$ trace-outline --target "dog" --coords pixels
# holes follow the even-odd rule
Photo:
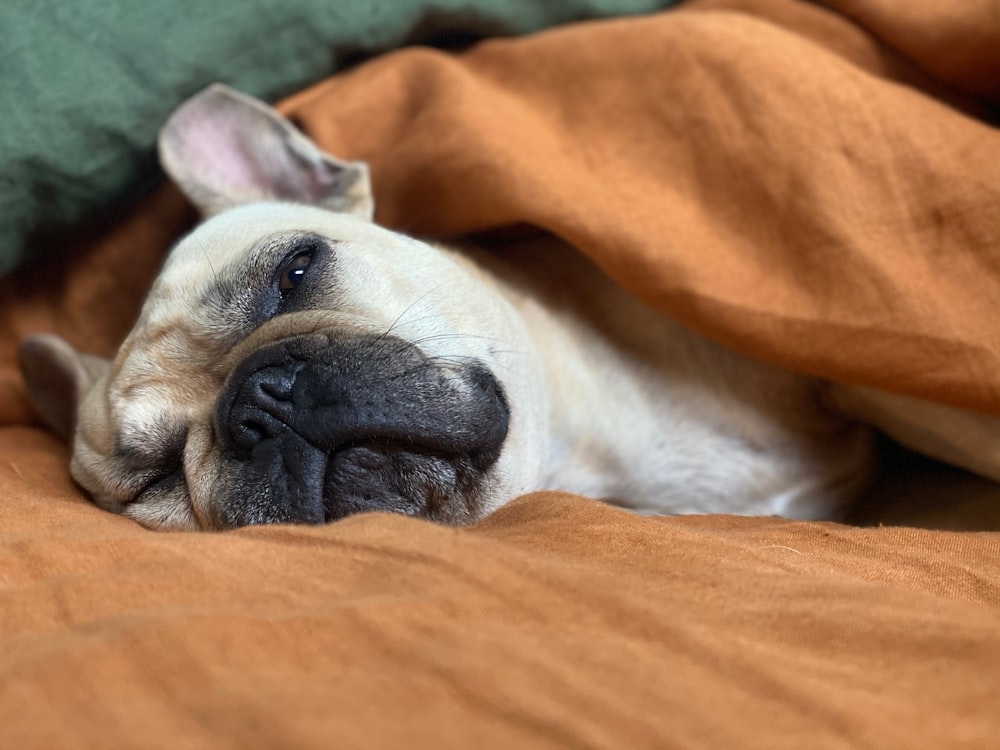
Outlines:
[[[471,524],[521,494],[545,488],[592,496],[643,513],[723,512],[831,519],[855,497],[873,469],[873,426],[930,455],[1000,479],[996,420],[916,399],[821,381],[743,357],[692,333],[630,296],[576,251],[551,238],[529,240],[499,252],[421,242],[375,225],[367,166],[326,155],[271,107],[217,84],[184,103],[167,122],[159,137],[160,162],[206,219],[173,249],[151,290],[135,326],[112,361],[76,351],[54,335],[36,335],[24,341],[19,355],[28,389],[43,419],[72,443],[71,474],[99,506],[153,529],[227,529],[257,523],[323,523],[364,511],[388,511],[450,524]]]

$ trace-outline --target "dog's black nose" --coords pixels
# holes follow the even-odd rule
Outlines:
[[[291,402],[292,386],[301,367],[291,363],[290,367],[272,366],[253,372],[242,383],[229,407],[229,411],[218,424],[223,425],[221,434],[228,434],[235,449],[245,451],[248,455],[262,440],[279,438],[288,428],[281,418],[282,412],[295,407]],[[224,405],[220,400],[220,407]]]
[[[475,362],[444,366],[425,356],[416,346],[393,337],[352,337],[333,340],[321,334],[284,339],[249,356],[230,376],[216,405],[215,426],[224,461],[226,490],[218,511],[221,525],[274,522],[318,522],[361,509],[420,510],[400,507],[400,502],[431,502],[428,498],[403,496],[435,493],[434,482],[459,482],[451,468],[482,472],[495,461],[507,432],[510,414],[501,386],[486,368]],[[328,475],[330,464],[339,467]]]

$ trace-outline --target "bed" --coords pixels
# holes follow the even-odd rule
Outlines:
[[[691,0],[668,10],[662,4],[566,3],[547,17],[513,15],[519,4],[455,3],[388,15],[397,26],[365,38],[371,18],[327,45],[311,67],[254,60],[273,80],[240,80],[240,71],[200,63],[160,98],[155,77],[130,74],[101,94],[113,108],[92,107],[88,161],[75,134],[43,142],[48,100],[24,91],[16,122],[39,119],[35,150],[5,150],[7,211],[0,250],[10,271],[0,282],[0,734],[2,747],[538,747],[995,748],[1000,732],[1000,493],[989,482],[888,449],[883,473],[844,524],[729,516],[638,517],[587,498],[549,491],[521,497],[474,527],[455,529],[388,514],[363,514],[323,527],[273,526],[213,534],[154,533],[91,506],[68,476],[68,447],[44,429],[29,404],[16,365],[16,342],[33,331],[56,331],[81,349],[109,355],[127,331],[167,249],[195,220],[175,188],[159,183],[150,158],[156,122],[188,94],[216,78],[270,98],[323,148],[371,164],[379,223],[417,235],[478,238],[499,252],[529,232],[548,232],[566,239],[649,305],[740,351],[796,370],[1000,415],[1000,131],[1000,19],[991,3],[924,0],[902,9],[887,0]],[[107,123],[139,83],[136,120],[119,139]],[[85,26],[62,16],[57,26],[80,42]],[[27,66],[11,80],[34,81]]]

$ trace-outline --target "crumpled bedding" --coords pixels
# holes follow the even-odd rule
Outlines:
[[[402,517],[368,513],[324,527],[270,527],[207,535],[154,533],[91,507],[67,478],[67,448],[38,427],[13,364],[15,341],[32,330],[55,330],[86,350],[109,354],[127,330],[164,251],[194,218],[175,191],[166,186],[105,232],[94,232],[5,280],[0,287],[0,487],[0,746],[378,747],[995,747],[1000,731],[1000,534],[854,526],[726,516],[639,518],[588,499],[552,492],[524,496],[471,529],[449,529]],[[996,121],[1000,84],[1000,21],[989,3],[924,0],[903,13],[889,1],[802,3],[789,0],[694,0],[664,14],[567,26],[526,38],[486,42],[456,56],[419,48],[386,55],[293,96],[281,108],[327,150],[372,163],[379,222],[414,233],[448,236],[487,232],[500,253],[510,228],[535,227],[565,237],[646,302],[741,351],[808,372],[1000,414],[997,326],[1000,152]]]
[[[42,245],[58,242],[81,221],[143,196],[160,177],[153,153],[157,129],[179,102],[210,83],[222,80],[247,93],[268,98],[286,95],[360,58],[413,42],[456,47],[480,36],[524,33],[573,20],[650,11],[673,4],[676,0],[560,0],[544,3],[504,0],[254,0],[216,0],[210,3],[182,0],[164,4],[78,0],[72,3],[36,3],[16,1],[0,3],[0,24],[5,42],[0,46],[0,109],[4,114],[0,146],[0,273],[25,259],[37,260]]]

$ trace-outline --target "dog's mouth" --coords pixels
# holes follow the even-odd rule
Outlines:
[[[480,516],[480,489],[502,448],[509,424],[509,409],[501,386],[485,366],[476,361],[431,359],[411,343],[389,336],[328,337],[319,333],[280,340],[245,359],[227,380],[216,406],[215,427],[221,450],[220,487],[216,487],[212,521],[221,528],[264,523],[321,523],[364,511],[386,511],[462,524]]]
[[[459,523],[473,521],[478,513],[474,500],[483,474],[495,460],[495,453],[462,455],[439,454],[416,447],[385,441],[343,446],[329,456],[323,487],[324,520],[328,521],[365,510],[380,510],[425,517],[438,521]]]

